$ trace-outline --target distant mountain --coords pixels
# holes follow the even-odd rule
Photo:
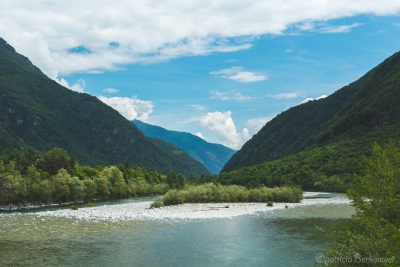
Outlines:
[[[200,162],[207,167],[210,172],[215,174],[220,172],[225,163],[227,162],[236,151],[222,145],[210,143],[190,133],[168,130],[161,127],[148,124],[138,120],[131,121],[147,136],[164,140],[175,145]]]
[[[96,98],[87,94],[74,92],[63,87],[46,76],[25,57],[18,53],[0,37],[0,156],[15,152],[24,147],[32,147],[44,152],[56,146],[66,149],[71,156],[81,163],[90,165],[127,163],[147,167],[165,173],[172,169],[183,174],[188,177],[198,176],[209,173],[205,167],[178,148],[144,136],[138,129],[116,111]]]
[[[236,170],[241,168],[272,161],[292,155],[319,148],[329,148],[325,156],[333,155],[337,156],[336,161],[329,161],[332,166],[326,166],[327,158],[314,159],[313,164],[323,172],[329,170],[338,169],[333,165],[340,161],[345,165],[348,170],[355,170],[362,154],[368,153],[373,141],[384,143],[390,140],[400,140],[400,52],[398,52],[370,71],[357,81],[346,86],[326,98],[305,103],[281,113],[268,123],[231,158],[223,168],[224,172]],[[292,160],[291,165],[301,164]],[[330,171],[332,176],[335,173]],[[312,155],[311,151],[308,155]]]

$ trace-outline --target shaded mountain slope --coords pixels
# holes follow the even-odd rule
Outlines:
[[[305,103],[281,113],[268,123],[231,158],[223,168],[225,172],[239,169],[245,167],[275,160],[317,147],[339,143],[346,143],[351,146],[351,151],[364,152],[371,142],[376,141],[381,143],[386,142],[391,138],[395,140],[399,138],[398,126],[400,119],[400,53],[396,53],[355,82],[348,85],[326,98]]]
[[[192,134],[183,132],[167,130],[161,127],[148,124],[134,119],[133,123],[147,136],[164,140],[175,145],[184,151],[192,157],[202,163],[210,172],[215,174],[220,172],[225,163],[226,163],[235,152],[235,150],[229,148],[219,144],[210,143]]]
[[[30,146],[44,152],[54,147],[60,147],[66,149],[71,156],[81,163],[93,165],[101,164],[105,165],[123,163],[142,166],[158,170],[165,173],[172,169],[189,177],[208,173],[207,169],[189,156],[184,153],[177,155],[171,153],[178,148],[165,145],[155,144],[152,139],[146,137],[133,125],[116,111],[96,98],[87,94],[74,92],[63,87],[46,76],[25,57],[19,54],[1,38],[0,41],[0,145],[0,154],[7,154],[10,150]]]

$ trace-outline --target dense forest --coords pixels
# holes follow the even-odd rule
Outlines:
[[[122,198],[135,196],[160,195],[171,189],[184,187],[186,178],[181,174],[171,171],[166,175],[146,168],[124,164],[113,166],[102,166],[92,167],[79,164],[70,157],[66,151],[60,148],[54,148],[43,154],[34,150],[28,149],[22,153],[6,158],[0,159],[0,205],[4,208],[9,205],[42,204],[75,202]]]
[[[313,147],[296,154],[287,156],[277,160],[265,162],[261,164],[243,168],[229,172],[223,172],[218,175],[204,175],[189,181],[194,184],[200,184],[208,182],[220,183],[225,185],[234,184],[245,186],[249,188],[256,188],[262,185],[269,187],[284,186],[300,186],[302,190],[310,191],[345,192],[354,180],[355,175],[362,173],[364,167],[361,158],[364,156],[368,156],[373,145],[368,138],[355,138],[320,147]],[[383,145],[392,138],[385,139],[387,136],[376,137],[380,145]],[[355,151],[354,146],[361,147]],[[390,131],[390,133],[395,133],[395,131]],[[391,140],[396,140],[399,138],[394,138]]]

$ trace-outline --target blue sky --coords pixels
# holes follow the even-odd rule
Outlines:
[[[339,1],[331,6],[329,1],[312,2],[287,1],[289,6],[284,6],[278,1],[271,1],[271,5],[263,5],[263,1],[234,6],[221,1],[215,6],[193,1],[196,5],[186,5],[181,1],[166,1],[161,6],[151,0],[141,7],[141,0],[133,9],[117,7],[113,9],[104,1],[99,1],[97,11],[89,11],[73,0],[65,9],[65,13],[58,15],[58,4],[50,5],[44,0],[39,7],[48,19],[47,23],[27,6],[16,5],[9,1],[0,2],[9,5],[9,10],[15,11],[1,14],[0,35],[21,53],[27,56],[51,78],[71,89],[93,95],[118,110],[129,119],[136,118],[168,129],[189,132],[204,137],[207,141],[219,143],[238,149],[269,120],[281,112],[308,99],[327,96],[356,79],[400,49],[400,1],[375,2]],[[25,22],[29,17],[38,23],[33,26]],[[118,1],[123,7],[130,1]],[[136,17],[142,18],[139,27]],[[89,17],[87,12],[97,12]]]

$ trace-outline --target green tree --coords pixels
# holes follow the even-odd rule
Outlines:
[[[79,180],[79,178],[75,176],[71,178],[70,189],[70,194],[71,200],[77,202],[77,201],[81,201],[84,199],[86,191],[86,187],[84,181]]]
[[[97,186],[93,179],[87,178],[83,180],[85,187],[86,191],[85,192],[85,199],[89,201],[94,199],[96,197],[97,191]]]
[[[359,255],[363,257],[371,257],[375,258],[390,257],[400,258],[400,149],[392,143],[384,147],[374,144],[370,157],[364,159],[364,165],[365,171],[363,175],[356,176],[355,182],[351,190],[349,190],[348,195],[356,209],[356,214],[342,228],[337,237],[336,243],[331,247],[330,252],[333,256],[346,256]]]
[[[71,159],[67,152],[63,149],[59,148],[54,148],[50,150],[44,155],[44,157],[38,164],[41,169],[51,175],[55,175],[62,167],[66,170],[72,170],[75,164],[75,161]]]
[[[110,166],[112,167],[107,167],[103,169],[100,173],[100,179],[108,180],[109,184],[110,196],[112,198],[119,198],[126,197],[127,195],[128,189],[122,173],[116,166]]]
[[[41,180],[42,175],[40,171],[33,165],[32,165],[27,168],[26,173],[24,176],[26,186],[27,196],[27,200],[30,202],[36,202],[40,201],[41,197],[41,184],[42,178]]]
[[[101,176],[95,180],[97,190],[97,194],[100,199],[108,199],[110,195],[110,188],[111,186],[108,180],[108,176],[107,178],[104,174],[103,176]]]
[[[3,205],[7,205],[9,204],[22,202],[23,198],[24,198],[25,190],[24,182],[20,175],[19,174],[15,175],[6,173],[0,173],[0,204]]]
[[[177,173],[173,170],[170,170],[168,174],[167,173],[166,181],[170,188],[173,189],[179,189],[184,187],[186,178],[181,174]]]
[[[69,173],[63,168],[61,168],[57,173],[57,174],[53,176],[52,182],[53,186],[53,199],[59,203],[66,202],[70,201],[71,197],[71,194],[70,187],[72,183],[72,179]]]

